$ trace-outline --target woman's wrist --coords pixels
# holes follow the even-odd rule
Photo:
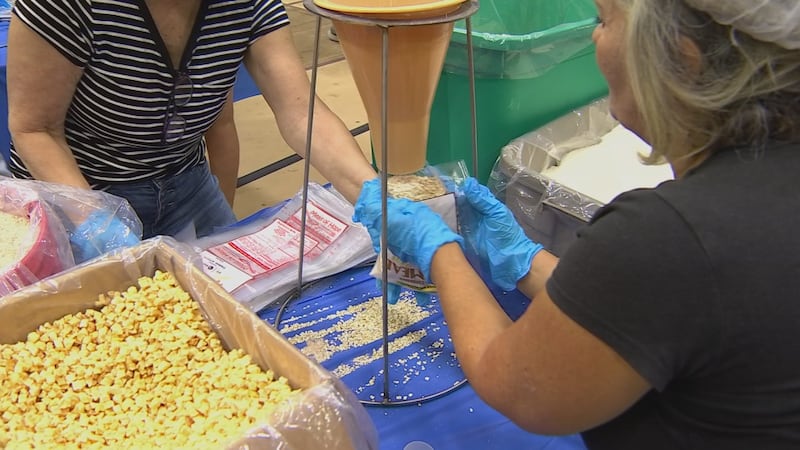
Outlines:
[[[437,275],[442,276],[446,276],[448,268],[452,268],[455,264],[462,261],[467,264],[469,264],[464,255],[460,243],[456,241],[452,241],[441,245],[434,253],[431,264],[430,273],[431,280],[435,285],[437,280]]]
[[[529,298],[533,298],[544,288],[554,269],[558,262],[558,258],[554,255],[545,250],[541,250],[535,254],[531,262],[531,269],[517,282],[517,288]]]

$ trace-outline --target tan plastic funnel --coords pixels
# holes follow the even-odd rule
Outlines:
[[[392,26],[388,28],[388,99],[387,116],[388,168],[381,167],[383,150],[382,145],[383,130],[381,125],[382,67],[382,30],[379,26],[355,24],[339,20],[333,20],[340,43],[350,68],[367,113],[376,163],[380,169],[394,175],[412,173],[422,169],[425,165],[431,106],[453,29],[453,22],[439,24]],[[462,0],[442,8],[428,8],[427,5],[407,7],[414,0],[397,1],[385,0],[383,10],[375,0],[369,3],[376,14],[360,14],[360,17],[373,17],[386,20],[394,17],[405,20],[443,15],[456,9]],[[397,3],[406,3],[396,15],[392,11]],[[329,2],[326,7],[333,9]],[[443,2],[436,2],[440,7]]]

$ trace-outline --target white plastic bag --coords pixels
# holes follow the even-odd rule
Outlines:
[[[254,311],[259,311],[293,289],[297,284],[299,260],[302,196],[298,193],[273,216],[197,240],[192,244],[202,254],[205,272],[219,283],[238,300]],[[308,187],[307,229],[304,246],[303,283],[335,274],[375,257],[367,231],[360,225],[352,223],[353,207],[336,191],[311,182]]]

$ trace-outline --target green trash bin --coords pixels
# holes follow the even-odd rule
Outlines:
[[[472,174],[485,183],[503,146],[512,140],[602,96],[607,95],[607,85],[596,65],[591,35],[596,23],[597,11],[593,0],[481,0],[479,9],[472,17],[472,35],[477,118],[478,174]],[[463,159],[472,170],[471,108],[465,22],[460,20],[455,27],[432,106],[427,155],[428,162],[433,165]]]

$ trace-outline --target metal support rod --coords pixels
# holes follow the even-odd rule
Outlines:
[[[473,170],[477,176],[478,169],[477,154],[477,127],[474,66],[470,17],[478,8],[478,0],[468,0],[455,11],[441,16],[421,18],[401,18],[395,19],[363,17],[322,8],[316,5],[313,0],[302,0],[306,9],[317,15],[311,77],[311,87],[305,160],[302,213],[301,218],[300,263],[298,269],[298,299],[302,291],[302,282],[309,175],[314,108],[317,78],[321,17],[362,25],[380,27],[382,34],[381,65],[381,113],[380,120],[383,131],[381,138],[382,153],[380,162],[381,202],[382,219],[381,224],[380,253],[383,300],[382,304],[383,366],[383,382],[382,405],[393,405],[390,393],[389,329],[388,234],[388,157],[389,149],[388,136],[389,32],[391,27],[425,25],[452,22],[466,17],[470,91],[472,107]],[[428,400],[450,392],[465,383],[465,378],[461,382],[438,394],[414,401]],[[405,400],[395,404],[404,404]],[[361,401],[368,404],[373,402]]]
[[[304,253],[307,222],[307,205],[312,146],[313,125],[315,109],[317,74],[318,70],[319,42],[322,17],[317,15],[315,30],[315,44],[313,48],[312,57],[313,61],[311,74],[309,100],[306,137],[302,194],[301,215],[301,225],[299,243],[297,286],[297,298],[300,298],[302,294],[304,263]]]
[[[471,110],[472,166],[473,175],[477,180],[479,177],[479,172],[477,132],[477,115],[476,98],[475,77],[472,30],[471,17],[465,17],[466,31],[466,42],[467,50],[468,70]]]
[[[388,75],[389,27],[381,26],[382,36],[381,65],[381,125],[383,131],[381,137],[382,152],[381,159],[381,196],[382,206],[381,258],[382,264],[382,291],[383,295],[382,308],[383,354],[383,368],[384,372],[383,383],[383,403],[390,403],[389,385],[390,387],[389,370],[388,313],[388,234],[388,137]]]

